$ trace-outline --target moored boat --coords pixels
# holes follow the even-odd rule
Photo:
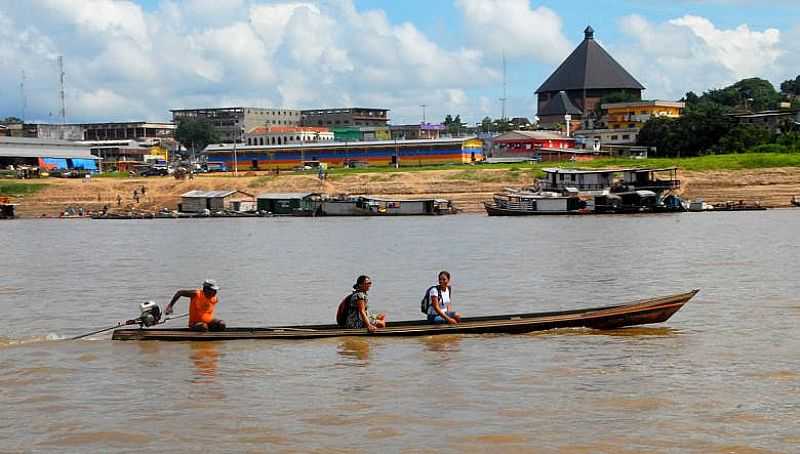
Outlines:
[[[516,216],[539,215],[557,215],[584,214],[589,212],[584,201],[573,195],[563,196],[559,194],[548,192],[539,192],[535,193],[522,191],[510,192],[495,194],[491,202],[484,202],[484,206],[489,216]]]
[[[516,334],[560,328],[577,328],[581,327],[605,330],[637,325],[659,323],[666,321],[700,291],[698,289],[683,293],[640,300],[624,304],[563,311],[462,318],[461,324],[453,325],[433,325],[423,320],[389,322],[386,328],[370,333],[365,329],[345,329],[333,324],[321,325],[229,328],[219,332],[197,332],[185,328],[175,329],[153,328],[122,328],[114,331],[112,340],[210,341],[243,339],[307,339],[352,336],[425,336],[444,334],[474,334],[497,333]]]

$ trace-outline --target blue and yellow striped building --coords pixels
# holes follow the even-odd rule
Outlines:
[[[318,161],[326,163],[330,166],[342,166],[354,162],[365,163],[372,166],[393,165],[399,161],[399,166],[416,166],[437,164],[477,162],[485,159],[482,140],[473,137],[430,140],[396,140],[361,142],[304,143],[285,145],[266,145],[260,146],[236,145],[235,158],[233,144],[217,144],[208,146],[205,150],[209,161],[224,163],[226,169],[233,169],[236,163],[238,170],[255,170],[290,169],[298,166],[307,161]]]

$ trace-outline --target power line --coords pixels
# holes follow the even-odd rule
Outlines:
[[[422,123],[425,124],[426,122],[426,109],[428,105],[426,104],[421,104],[420,107],[422,107]]]

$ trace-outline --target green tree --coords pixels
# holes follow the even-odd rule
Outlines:
[[[175,136],[176,140],[193,153],[201,151],[210,144],[219,142],[220,138],[219,134],[210,122],[205,119],[184,119],[179,121],[176,129]]]
[[[442,124],[447,128],[448,133],[454,136],[458,136],[462,132],[466,130],[467,124],[462,122],[459,114],[457,114],[454,119],[451,114],[447,114]]]
[[[724,153],[741,153],[752,149],[757,146],[769,143],[771,138],[768,130],[759,126],[746,124],[739,124],[731,129],[726,135],[722,137],[716,147],[719,152]]]
[[[23,123],[23,122],[20,118],[12,116],[10,116],[0,120],[0,124],[16,124]]]
[[[501,133],[510,131],[514,129],[514,125],[507,119],[495,119],[492,124],[492,130],[496,132],[500,132]]]
[[[695,156],[716,151],[721,139],[729,133],[736,125],[736,120],[728,115],[728,109],[715,103],[706,102],[687,107],[682,117],[676,119],[662,118],[651,118],[643,127],[638,136],[638,143],[643,146],[656,147],[656,151],[653,156],[671,157],[676,156]]]
[[[783,82],[780,86],[781,93],[787,96],[793,97],[796,96],[800,96],[800,74],[794,80],[790,79]]]
[[[720,89],[713,89],[705,92],[698,100],[699,103],[713,103],[733,109],[756,111],[778,108],[776,107],[782,98],[781,94],[776,91],[774,87],[769,81],[758,78],[744,79],[730,86]]]
[[[482,119],[480,126],[480,130],[483,132],[491,132],[493,127],[493,122],[491,118],[487,116]]]

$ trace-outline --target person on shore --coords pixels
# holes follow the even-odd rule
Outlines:
[[[117,206],[120,207],[122,202],[122,198],[120,194],[117,194]]]
[[[368,306],[368,292],[372,285],[372,281],[370,277],[365,275],[360,275],[353,287],[354,291],[349,298],[348,305],[348,311],[345,323],[345,328],[366,328],[370,332],[374,332],[378,329],[385,328],[386,324],[386,319],[385,314],[370,314]]]
[[[458,324],[461,319],[461,314],[454,311],[451,299],[450,274],[448,271],[441,271],[438,275],[438,284],[429,288],[427,296],[430,302],[428,310],[427,318],[430,323],[437,324]]]
[[[217,284],[214,280],[208,279],[204,281],[201,289],[187,290],[178,290],[175,294],[170,302],[165,309],[165,315],[169,315],[173,313],[173,305],[182,297],[190,298],[189,309],[189,319],[188,324],[189,328],[195,331],[223,331],[226,327],[225,322],[214,317],[215,308],[218,302],[217,293],[219,289]]]

